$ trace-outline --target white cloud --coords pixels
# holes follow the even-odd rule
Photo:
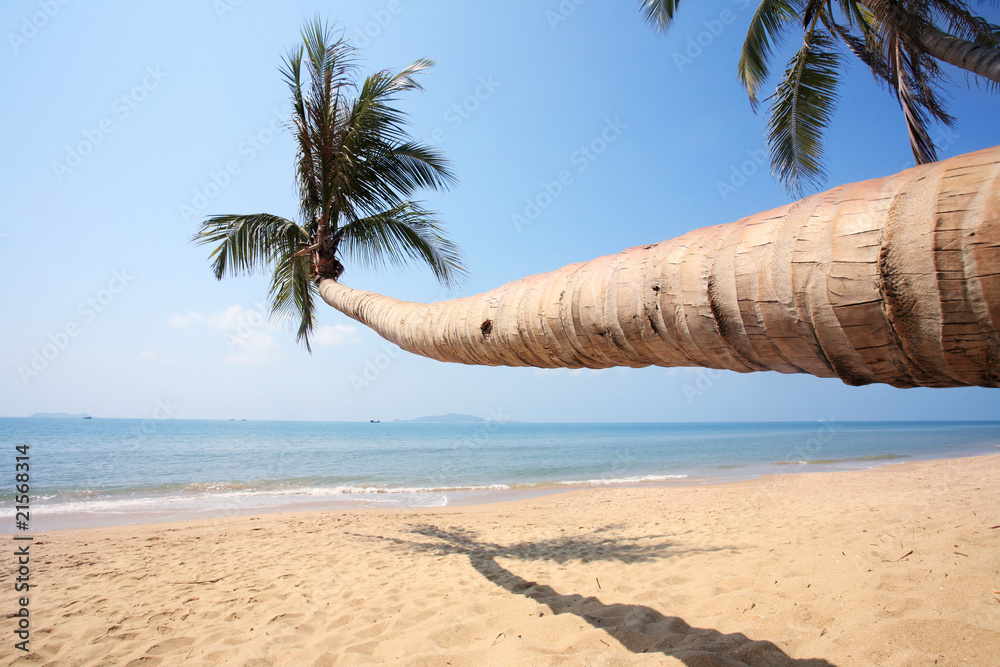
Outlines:
[[[223,359],[226,363],[243,364],[260,364],[280,358],[279,346],[265,330],[276,330],[269,320],[265,306],[257,303],[254,308],[245,308],[239,305],[231,305],[224,311],[206,315],[193,311],[172,315],[169,321],[171,326],[183,327],[195,324],[200,324],[222,335],[230,354]]]
[[[189,311],[188,313],[182,314],[172,314],[169,321],[170,326],[178,327],[182,327],[197,321],[199,321],[204,317],[193,311]]]
[[[247,335],[227,335],[227,344],[232,354],[224,358],[224,362],[236,364],[259,364],[278,359],[281,357],[278,346],[274,339],[269,335],[259,331],[250,331]]]
[[[231,305],[225,311],[204,315],[194,311],[189,311],[183,314],[176,314],[172,315],[169,322],[171,326],[185,326],[195,323],[201,323],[218,332],[223,333],[263,328],[271,328],[266,308],[263,304],[256,304],[254,308],[245,308],[239,305]]]
[[[357,327],[344,324],[337,324],[332,326],[318,325],[315,331],[311,338],[317,344],[323,346],[334,346],[343,344],[356,342],[359,338]]]
[[[156,354],[148,350],[142,350],[139,355],[141,359],[148,360],[152,360],[156,359]]]

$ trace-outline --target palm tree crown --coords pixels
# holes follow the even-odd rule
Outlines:
[[[968,71],[993,90],[1000,81],[1000,29],[972,12],[966,2],[952,0],[761,0],[750,24],[738,64],[738,75],[755,109],[767,78],[772,54],[791,27],[803,29],[803,44],[791,59],[771,99],[768,134],[773,173],[791,193],[800,193],[806,185],[819,186],[827,176],[822,163],[822,135],[834,111],[840,72],[845,63],[835,44],[839,42],[869,68],[875,79],[894,96],[902,109],[914,158],[919,165],[937,160],[937,150],[927,128],[932,120],[954,125],[939,94],[943,75],[938,62],[946,62]],[[671,25],[680,0],[639,0],[640,9],[647,22],[663,32]]]
[[[343,271],[342,256],[376,269],[388,263],[399,266],[413,260],[427,264],[442,283],[449,285],[464,274],[458,248],[446,238],[435,215],[410,198],[417,188],[445,189],[456,181],[447,161],[436,149],[412,140],[406,131],[406,115],[392,105],[402,93],[422,89],[414,76],[435,64],[422,58],[396,74],[385,69],[358,81],[354,47],[317,18],[303,27],[302,44],[286,53],[280,71],[290,89],[293,109],[290,125],[297,143],[296,178],[299,197],[299,222],[270,214],[224,215],[207,218],[193,238],[196,243],[215,245],[210,255],[216,278],[259,271],[272,271],[269,297],[272,314],[298,320],[297,339],[309,349],[309,336],[316,324],[314,311],[318,280],[339,278]]]

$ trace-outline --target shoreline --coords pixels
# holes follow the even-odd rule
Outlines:
[[[296,512],[35,533],[32,544],[31,657],[0,642],[0,662],[7,664],[224,664],[313,665],[354,664],[456,665],[509,664],[574,665],[648,664],[650,652],[656,664],[795,665],[802,667],[929,664],[992,664],[1000,650],[1000,453],[986,456],[929,460],[840,473],[780,474],[742,482],[666,487],[585,489],[500,503],[441,508]],[[11,585],[11,568],[1,568],[0,587]]]
[[[370,502],[371,497],[395,498],[400,495],[397,491],[342,494],[334,499],[301,499],[269,504],[250,504],[241,498],[223,507],[162,509],[146,512],[134,511],[111,514],[103,512],[63,512],[45,517],[45,503],[34,502],[33,512],[35,525],[41,525],[40,532],[209,520],[222,518],[324,511],[434,511],[449,508],[472,507],[527,500],[577,491],[612,489],[694,487],[749,483],[771,477],[878,470],[888,466],[901,466],[927,461],[939,461],[994,456],[992,452],[980,452],[941,458],[908,458],[903,460],[861,459],[849,461],[856,464],[871,463],[862,467],[850,467],[829,470],[827,463],[806,463],[788,462],[779,465],[789,468],[775,470],[779,464],[743,469],[737,474],[699,477],[688,477],[639,482],[605,483],[543,483],[499,489],[488,488],[442,492],[436,495],[446,498],[444,503],[435,505],[375,505]],[[181,496],[165,497],[166,502],[186,501]],[[13,534],[14,530],[0,530],[0,535]],[[817,466],[808,470],[795,470],[800,466]],[[844,464],[848,461],[835,461],[831,465]]]
[[[691,488],[764,484],[781,485],[780,479],[787,476],[818,475],[899,470],[918,464],[979,458],[1000,457],[1000,453],[972,453],[962,456],[924,459],[916,458],[897,461],[882,461],[865,467],[834,470],[792,470],[760,473],[744,476],[683,478],[637,483],[588,484],[543,484],[502,489],[487,489],[457,492],[453,502],[441,505],[423,506],[378,506],[354,504],[350,500],[336,501],[308,500],[282,505],[243,507],[151,513],[131,513],[110,519],[105,515],[94,516],[90,513],[66,513],[54,521],[43,519],[39,523],[56,525],[31,531],[44,533],[107,528],[151,526],[278,515],[325,512],[424,513],[458,511],[477,508],[487,510],[493,507],[520,503],[553,496],[608,490]],[[33,514],[44,516],[44,505],[36,505]],[[0,535],[16,534],[14,530],[0,530]]]
[[[745,424],[736,428],[713,426],[634,425],[625,429],[578,425],[556,428],[501,425],[489,433],[460,425],[397,425],[399,433],[390,438],[372,440],[368,423],[332,430],[307,424],[289,428],[272,425],[205,426],[199,422],[180,421],[148,440],[131,440],[132,425],[74,425],[49,432],[28,426],[14,428],[5,420],[11,432],[32,445],[33,526],[42,530],[173,521],[207,517],[315,510],[422,508],[475,504],[558,493],[572,488],[621,488],[725,483],[764,475],[859,469],[908,461],[997,453],[1000,448],[1000,424],[966,423],[931,428],[917,422],[895,424],[822,421],[815,423]]]

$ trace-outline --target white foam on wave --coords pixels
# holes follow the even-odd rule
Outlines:
[[[675,475],[650,475],[629,477],[601,479],[581,480],[565,481],[555,482],[559,485],[575,486],[580,485],[617,485],[676,480],[687,479],[689,475],[683,474]]]
[[[79,513],[119,515],[133,513],[174,513],[188,511],[229,511],[282,508],[328,502],[357,507],[371,506],[420,508],[448,506],[451,494],[506,491],[514,489],[547,486],[590,486],[639,484],[683,480],[687,474],[672,475],[651,475],[516,485],[500,484],[394,487],[370,485],[259,487],[249,483],[194,483],[175,491],[150,491],[148,495],[134,495],[108,496],[94,490],[76,491],[66,495],[50,495],[36,498],[38,510],[50,515],[67,515]]]
[[[290,496],[303,495],[322,496],[344,494],[348,495],[441,493],[461,491],[509,490],[510,486],[503,484],[419,487],[392,487],[372,485],[366,486],[343,485],[331,487],[311,486],[298,486],[263,488],[257,488],[247,484],[214,483],[189,485],[185,488],[186,492],[197,491],[204,495],[259,496]]]
[[[511,486],[504,484],[491,484],[489,485],[477,485],[442,487],[401,487],[397,488],[385,487],[336,487],[336,492],[347,494],[354,494],[411,493],[415,494],[422,493],[441,493],[463,491],[489,491],[510,490]]]
[[[181,510],[186,508],[211,509],[281,506],[305,502],[333,501],[413,507],[435,507],[448,505],[447,492],[494,491],[510,490],[510,486],[501,484],[456,486],[452,487],[391,487],[369,486],[305,487],[262,489],[254,488],[237,488],[244,485],[206,484],[186,487],[185,492],[158,495],[109,498],[74,497],[70,500],[60,500],[54,496],[40,498],[39,508],[47,514],[156,512]]]

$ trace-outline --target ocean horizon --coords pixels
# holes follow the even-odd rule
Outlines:
[[[776,474],[864,469],[909,461],[982,455],[1000,451],[1000,421],[632,423],[543,423],[490,421],[473,423],[401,422],[314,422],[233,420],[0,418],[0,441],[5,442],[12,471],[16,446],[29,445],[32,527],[35,531],[299,510],[373,508],[426,508],[509,500],[576,488],[720,483]],[[2,498],[11,504],[14,496],[9,486]],[[14,532],[13,521],[0,532]]]

